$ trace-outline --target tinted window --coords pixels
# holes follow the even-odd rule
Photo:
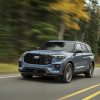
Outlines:
[[[68,52],[72,52],[73,50],[74,44],[76,43],[72,42],[48,42],[42,46],[41,49],[44,50],[63,50]]]
[[[88,53],[89,52],[85,44],[82,44],[82,49],[84,53]]]
[[[92,52],[90,46],[86,45],[89,52],[91,53]]]
[[[82,50],[81,46],[82,45],[78,44],[76,46],[76,52],[78,50]]]

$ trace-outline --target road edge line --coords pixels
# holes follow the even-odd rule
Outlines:
[[[21,75],[16,75],[14,76],[0,76],[0,79],[11,78],[15,77],[19,77]]]

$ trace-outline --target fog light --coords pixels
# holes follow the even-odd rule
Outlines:
[[[60,66],[59,64],[56,64],[54,65],[57,70],[61,67]]]

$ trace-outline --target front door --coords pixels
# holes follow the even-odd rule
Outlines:
[[[82,48],[80,43],[77,43],[75,47],[75,52],[73,58],[75,66],[75,72],[82,71],[84,67],[84,65],[83,62],[84,64],[83,57],[83,53],[81,52],[76,52],[78,51],[82,51]]]

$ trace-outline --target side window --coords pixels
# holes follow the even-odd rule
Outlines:
[[[89,53],[89,51],[84,43],[83,45],[82,43],[82,49],[84,53]]]
[[[76,52],[78,50],[82,50],[81,46],[78,42],[78,44],[76,44]]]
[[[90,46],[88,45],[86,45],[88,49],[89,53],[93,52],[92,51]]]

